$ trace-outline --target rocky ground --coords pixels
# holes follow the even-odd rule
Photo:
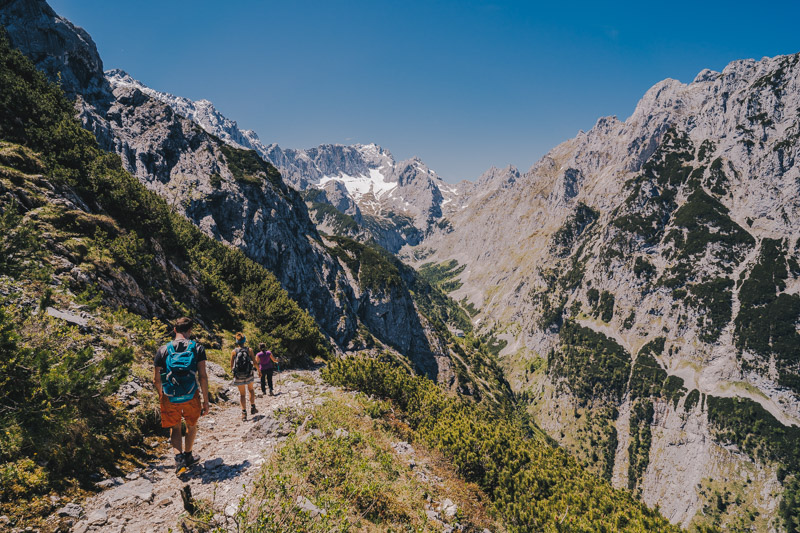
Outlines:
[[[302,409],[324,401],[323,393],[330,388],[319,380],[317,371],[293,371],[276,378],[276,394],[273,398],[257,392],[256,404],[259,412],[243,422],[238,404],[238,390],[226,381],[221,368],[210,363],[210,381],[222,387],[221,402],[212,406],[210,414],[202,418],[194,449],[201,462],[181,478],[175,476],[172,450],[168,449],[156,460],[122,478],[113,478],[100,481],[98,485],[107,489],[81,504],[71,503],[56,512],[73,520],[71,531],[82,533],[92,531],[115,532],[160,532],[177,527],[179,517],[184,510],[180,489],[188,485],[194,498],[212,502],[214,507],[232,515],[238,506],[240,498],[259,472],[259,467],[292,430],[285,413]]]

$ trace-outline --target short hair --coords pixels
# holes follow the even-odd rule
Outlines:
[[[262,352],[266,350],[266,344],[264,343],[260,343],[259,346],[259,350],[263,351]]]
[[[192,329],[193,325],[193,320],[188,317],[181,317],[175,321],[174,328],[177,333],[185,333]]]
[[[244,344],[245,341],[246,343],[246,338],[243,333],[239,332],[238,331],[235,335],[235,339],[237,344]]]

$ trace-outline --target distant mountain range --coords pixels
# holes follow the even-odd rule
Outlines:
[[[194,121],[209,133],[236,147],[255,150],[259,155],[277,167],[285,181],[299,191],[318,189],[325,193],[313,195],[314,202],[332,205],[362,225],[367,217],[368,235],[391,251],[396,252],[405,244],[416,245],[441,217],[441,208],[457,194],[456,188],[447,184],[418,158],[397,162],[389,151],[374,144],[345,146],[329,144],[307,149],[284,149],[273,143],[266,146],[252,130],[240,130],[236,122],[224,116],[207,100],[194,101],[155,90],[138,81],[122,70],[114,69],[104,73],[112,89],[134,88],[168,105],[178,114]]]

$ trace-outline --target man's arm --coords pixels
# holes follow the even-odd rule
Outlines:
[[[154,370],[154,385],[160,401],[163,393],[161,379],[161,368],[155,365]]]
[[[202,394],[202,402],[201,415],[206,415],[209,411],[208,379],[206,368],[206,361],[204,360],[198,362],[198,371],[200,386]]]

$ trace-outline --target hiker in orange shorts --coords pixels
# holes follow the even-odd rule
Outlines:
[[[208,379],[206,369],[206,354],[203,346],[191,339],[193,320],[185,317],[177,320],[174,327],[175,339],[158,350],[154,358],[154,383],[160,397],[161,424],[163,428],[171,428],[171,443],[176,452],[175,459],[176,474],[180,475],[199,460],[193,455],[192,449],[197,430],[198,419],[209,412],[208,387]],[[186,421],[185,443],[181,433],[181,419]]]

